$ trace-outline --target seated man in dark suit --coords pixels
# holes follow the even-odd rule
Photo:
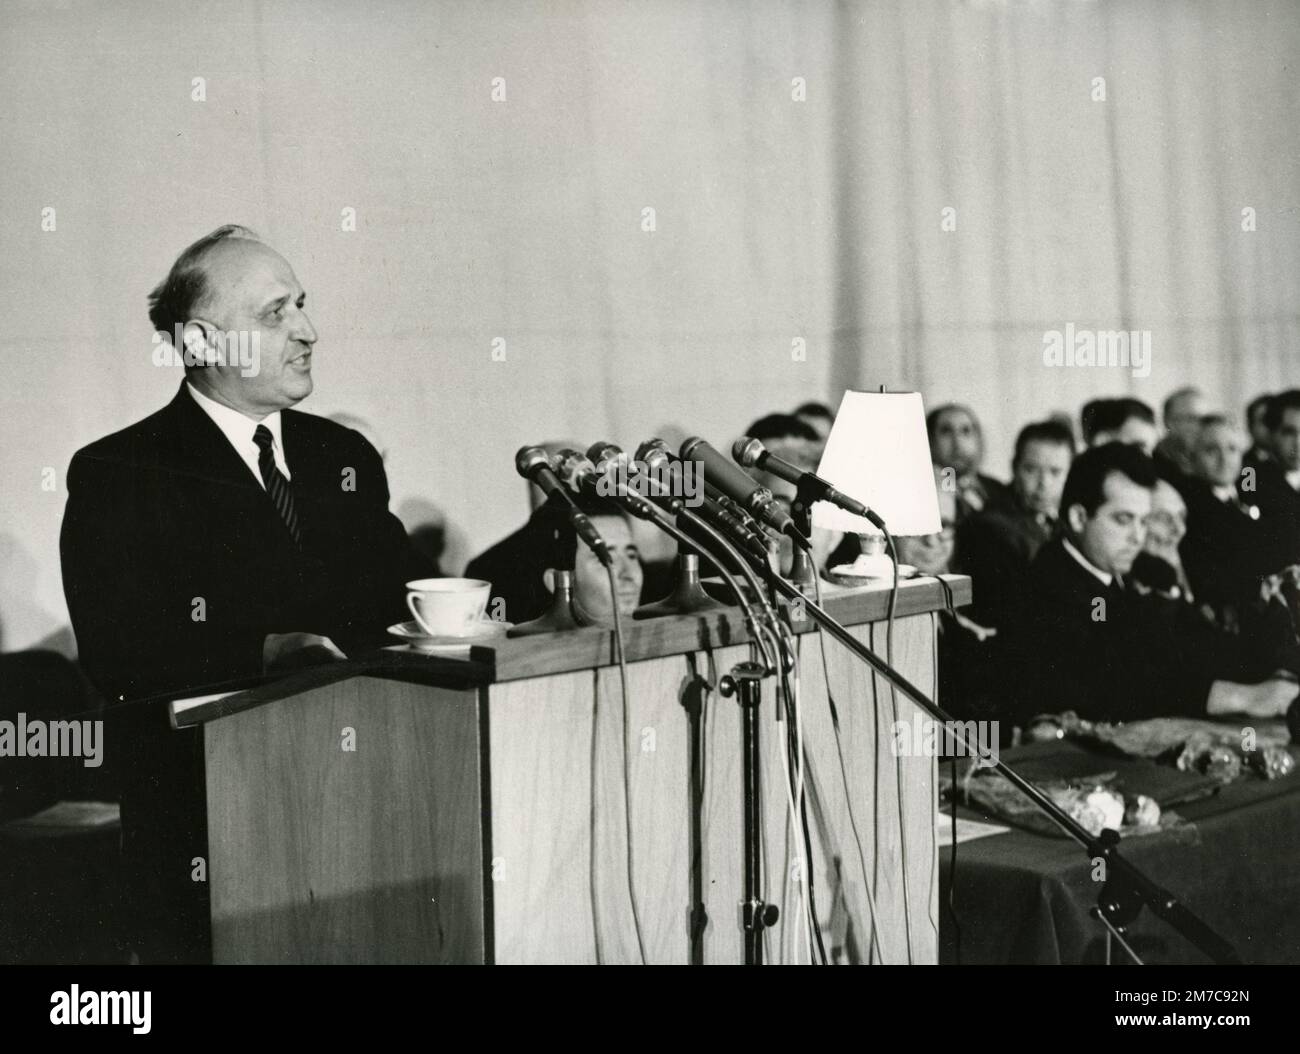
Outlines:
[[[1195,448],[1196,477],[1185,492],[1188,509],[1188,529],[1180,549],[1186,571],[1198,601],[1211,607],[1219,624],[1227,628],[1240,626],[1243,613],[1259,603],[1259,578],[1282,568],[1271,566],[1258,507],[1244,500],[1238,491],[1245,441],[1239,430],[1222,414],[1203,417]]]
[[[1201,418],[1208,412],[1204,395],[1195,387],[1183,387],[1172,393],[1163,404],[1162,413],[1165,435],[1157,444],[1152,454],[1162,475],[1183,492],[1185,483],[1194,475],[1194,448]]]
[[[1282,716],[1300,689],[1294,682],[1268,676],[1279,666],[1296,669],[1295,654],[1279,655],[1274,668],[1255,668],[1241,655],[1234,638],[1207,624],[1187,605],[1152,593],[1141,595],[1126,587],[1125,579],[1143,545],[1152,492],[1158,478],[1151,459],[1133,446],[1112,443],[1086,451],[1075,459],[1062,496],[1062,534],[1042,548],[1032,567],[1030,589],[1011,633],[1007,686],[1021,721],[1041,712],[1075,711],[1083,718],[1121,722],[1154,716],[1243,714],[1262,719]]]
[[[1270,398],[1265,420],[1271,436],[1270,448],[1271,458],[1243,471],[1238,487],[1243,500],[1258,505],[1270,563],[1275,569],[1300,562],[1300,390],[1292,389]]]
[[[1059,422],[1048,421],[1029,424],[1017,436],[1012,463],[1012,497],[1004,505],[967,518],[958,528],[953,563],[955,572],[971,575],[975,598],[968,614],[982,626],[998,628],[1024,596],[1030,563],[1055,530],[1060,497],[1074,452],[1073,437],[1068,428]]]
[[[132,900],[153,929],[141,937],[140,958],[158,961],[202,961],[208,954],[206,883],[191,876],[207,853],[201,734],[171,732],[162,699],[259,676],[266,670],[365,649],[385,640],[385,626],[405,616],[404,583],[427,570],[411,551],[402,524],[388,510],[388,486],[378,453],[360,434],[326,419],[288,409],[312,392],[312,357],[317,335],[304,309],[305,295],[288,262],[241,227],[223,227],[186,249],[150,297],[150,317],[160,338],[183,345],[187,375],[171,403],[145,419],[78,451],[70,467],[61,545],[64,588],[84,670],[110,702],[107,751],[130,756],[132,777],[122,789],[123,834]]]
[[[1008,485],[980,472],[984,451],[983,435],[979,421],[968,407],[957,404],[945,404],[934,409],[927,416],[926,422],[932,462],[935,467],[939,489],[956,494],[956,523],[960,524],[966,517],[1003,504],[1008,500]]]
[[[1258,469],[1259,465],[1272,459],[1271,449],[1271,433],[1267,424],[1267,417],[1271,394],[1263,394],[1251,400],[1246,409],[1245,422],[1250,445],[1242,460],[1243,468]]]

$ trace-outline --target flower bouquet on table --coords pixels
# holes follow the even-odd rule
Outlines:
[[[1097,744],[1126,756],[1144,758],[1188,772],[1209,775],[1226,784],[1252,775],[1268,779],[1279,779],[1295,771],[1296,755],[1287,746],[1289,734],[1280,721],[1257,722],[1248,726],[1191,718],[1171,717],[1112,724],[1081,719],[1071,710],[1058,715],[1043,715],[1028,723],[1026,738],[1036,741],[1065,738]]]
[[[1150,796],[1126,791],[1114,772],[1105,772],[1083,777],[1035,781],[1035,785],[1068,815],[1095,837],[1105,829],[1115,830],[1123,837],[1148,834],[1185,826],[1185,822],[1175,813],[1165,810]],[[996,818],[1042,834],[1063,835],[1063,831],[1022,792],[996,771],[987,767],[973,766],[959,782],[958,795],[968,805]]]

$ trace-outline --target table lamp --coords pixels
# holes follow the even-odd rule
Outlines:
[[[850,391],[844,393],[817,472],[839,490],[865,504],[882,518],[894,536],[921,536],[939,533],[942,528],[921,394]],[[860,535],[863,555],[853,565],[854,577],[891,577],[894,569],[884,551],[884,536],[869,521],[823,501],[811,507],[812,526]]]

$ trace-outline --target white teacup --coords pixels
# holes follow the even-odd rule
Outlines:
[[[464,637],[472,635],[482,622],[490,592],[490,582],[463,578],[438,578],[417,580],[406,583],[408,608],[419,626],[429,635],[435,637]]]

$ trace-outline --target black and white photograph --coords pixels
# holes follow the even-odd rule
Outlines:
[[[1267,1019],[1263,966],[1300,962],[1300,1],[1262,0],[0,0],[0,482],[0,962],[40,982],[22,1012],[38,1024],[159,1034],[176,965],[318,967],[319,985],[371,965],[942,965],[966,991],[1011,991],[980,967],[1082,965],[1097,1032],[1249,1032]],[[1037,970],[1017,989],[1028,1002],[1064,998],[1065,975]],[[1199,965],[1173,975],[1103,969]],[[878,993],[914,988],[896,971]]]

